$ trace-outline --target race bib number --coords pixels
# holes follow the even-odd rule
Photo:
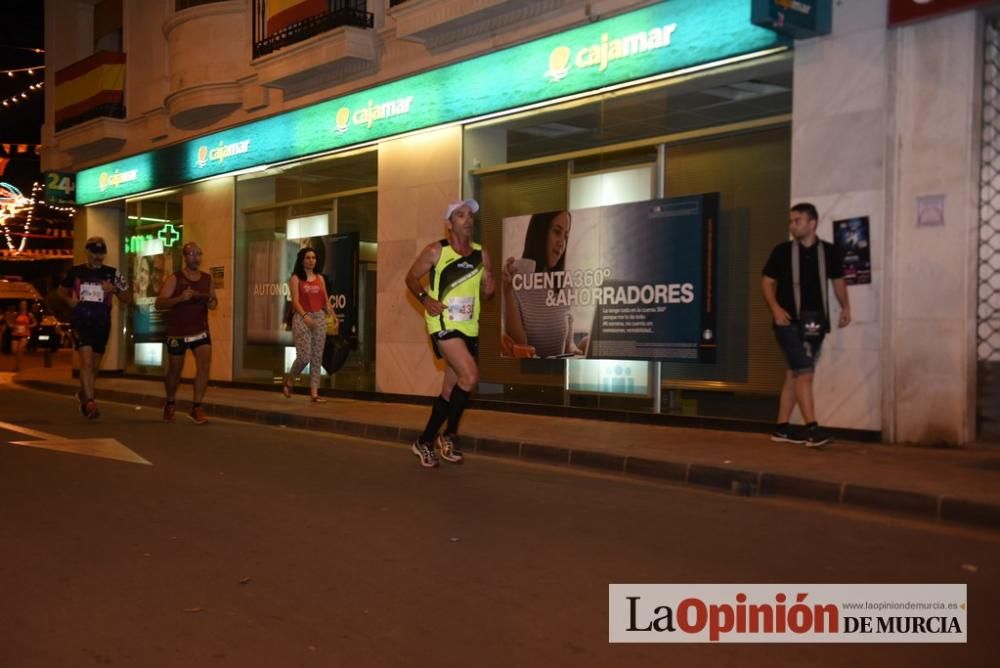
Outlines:
[[[475,301],[475,297],[453,297],[448,300],[449,321],[468,321],[472,319],[474,311]]]
[[[104,302],[105,298],[105,293],[101,284],[97,283],[81,283],[79,289],[79,300],[83,302],[100,303]]]

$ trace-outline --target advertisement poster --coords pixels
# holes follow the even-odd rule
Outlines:
[[[129,254],[128,270],[133,289],[133,302],[130,308],[132,332],[135,343],[151,343],[163,341],[166,333],[165,311],[157,310],[154,305],[158,294],[167,277],[179,269],[179,262],[175,262],[175,253],[171,248],[161,253],[148,255],[138,254]]]
[[[326,260],[324,273],[327,280],[327,291],[336,316],[339,322],[339,334],[356,346],[358,338],[359,263],[360,235],[355,232],[322,236],[322,246]]]
[[[842,251],[845,276],[845,281],[847,285],[871,284],[871,271],[869,221],[869,217],[858,217],[849,219],[834,221],[834,227],[835,245]]]
[[[285,327],[284,320],[290,301],[288,285],[298,252],[302,247],[311,246],[318,254],[317,271],[325,276],[328,295],[340,324],[339,333],[353,343],[357,342],[358,322],[358,282],[359,236],[356,232],[292,240],[280,239],[255,241],[248,244],[247,274],[248,280],[247,317],[247,343],[263,345],[293,345],[291,332]]]
[[[715,362],[717,347],[714,262],[717,230],[718,193],[543,213],[503,219],[503,287],[501,291],[501,356],[516,358],[571,358]]]

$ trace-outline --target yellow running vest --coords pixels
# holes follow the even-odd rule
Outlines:
[[[445,304],[446,308],[439,316],[432,316],[425,311],[425,318],[430,335],[445,330],[457,331],[471,337],[477,337],[479,332],[480,300],[480,285],[483,273],[483,262],[481,244],[472,243],[473,252],[466,256],[462,256],[457,253],[447,240],[441,240],[442,251],[438,262],[431,268],[427,293],[431,297]]]

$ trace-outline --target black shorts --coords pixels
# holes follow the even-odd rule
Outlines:
[[[207,332],[204,337],[191,341],[185,341],[185,337],[173,337],[167,336],[166,341],[167,351],[170,356],[183,356],[189,350],[193,351],[199,347],[205,345],[211,345],[211,339]]]
[[[463,339],[467,348],[474,359],[478,360],[479,346],[479,341],[478,337],[470,337],[456,330],[443,330],[430,335],[435,355],[439,359],[443,359],[443,355],[438,346],[438,341],[459,338]]]
[[[105,353],[111,326],[110,321],[91,319],[82,319],[72,322],[75,349],[79,350],[84,347],[91,347],[94,353],[101,354]]]
[[[798,325],[794,322],[786,326],[772,325],[775,335],[781,349],[785,356],[788,367],[794,376],[813,373],[821,353],[823,338],[810,342],[805,341],[800,335]]]

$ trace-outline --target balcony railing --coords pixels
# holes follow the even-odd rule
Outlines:
[[[254,0],[253,27],[254,40],[253,47],[253,57],[258,58],[282,48],[342,26],[350,26],[360,28],[374,28],[374,15],[367,11],[366,0],[330,0],[325,4],[327,9],[269,33],[268,24],[267,0]]]
[[[202,5],[225,1],[223,0],[175,0],[175,11],[180,11]]]
[[[96,118],[102,118],[124,119],[126,116],[126,109],[124,105],[119,103],[108,103],[94,107],[87,111],[64,121],[60,121],[55,124],[55,131],[58,132]]]

